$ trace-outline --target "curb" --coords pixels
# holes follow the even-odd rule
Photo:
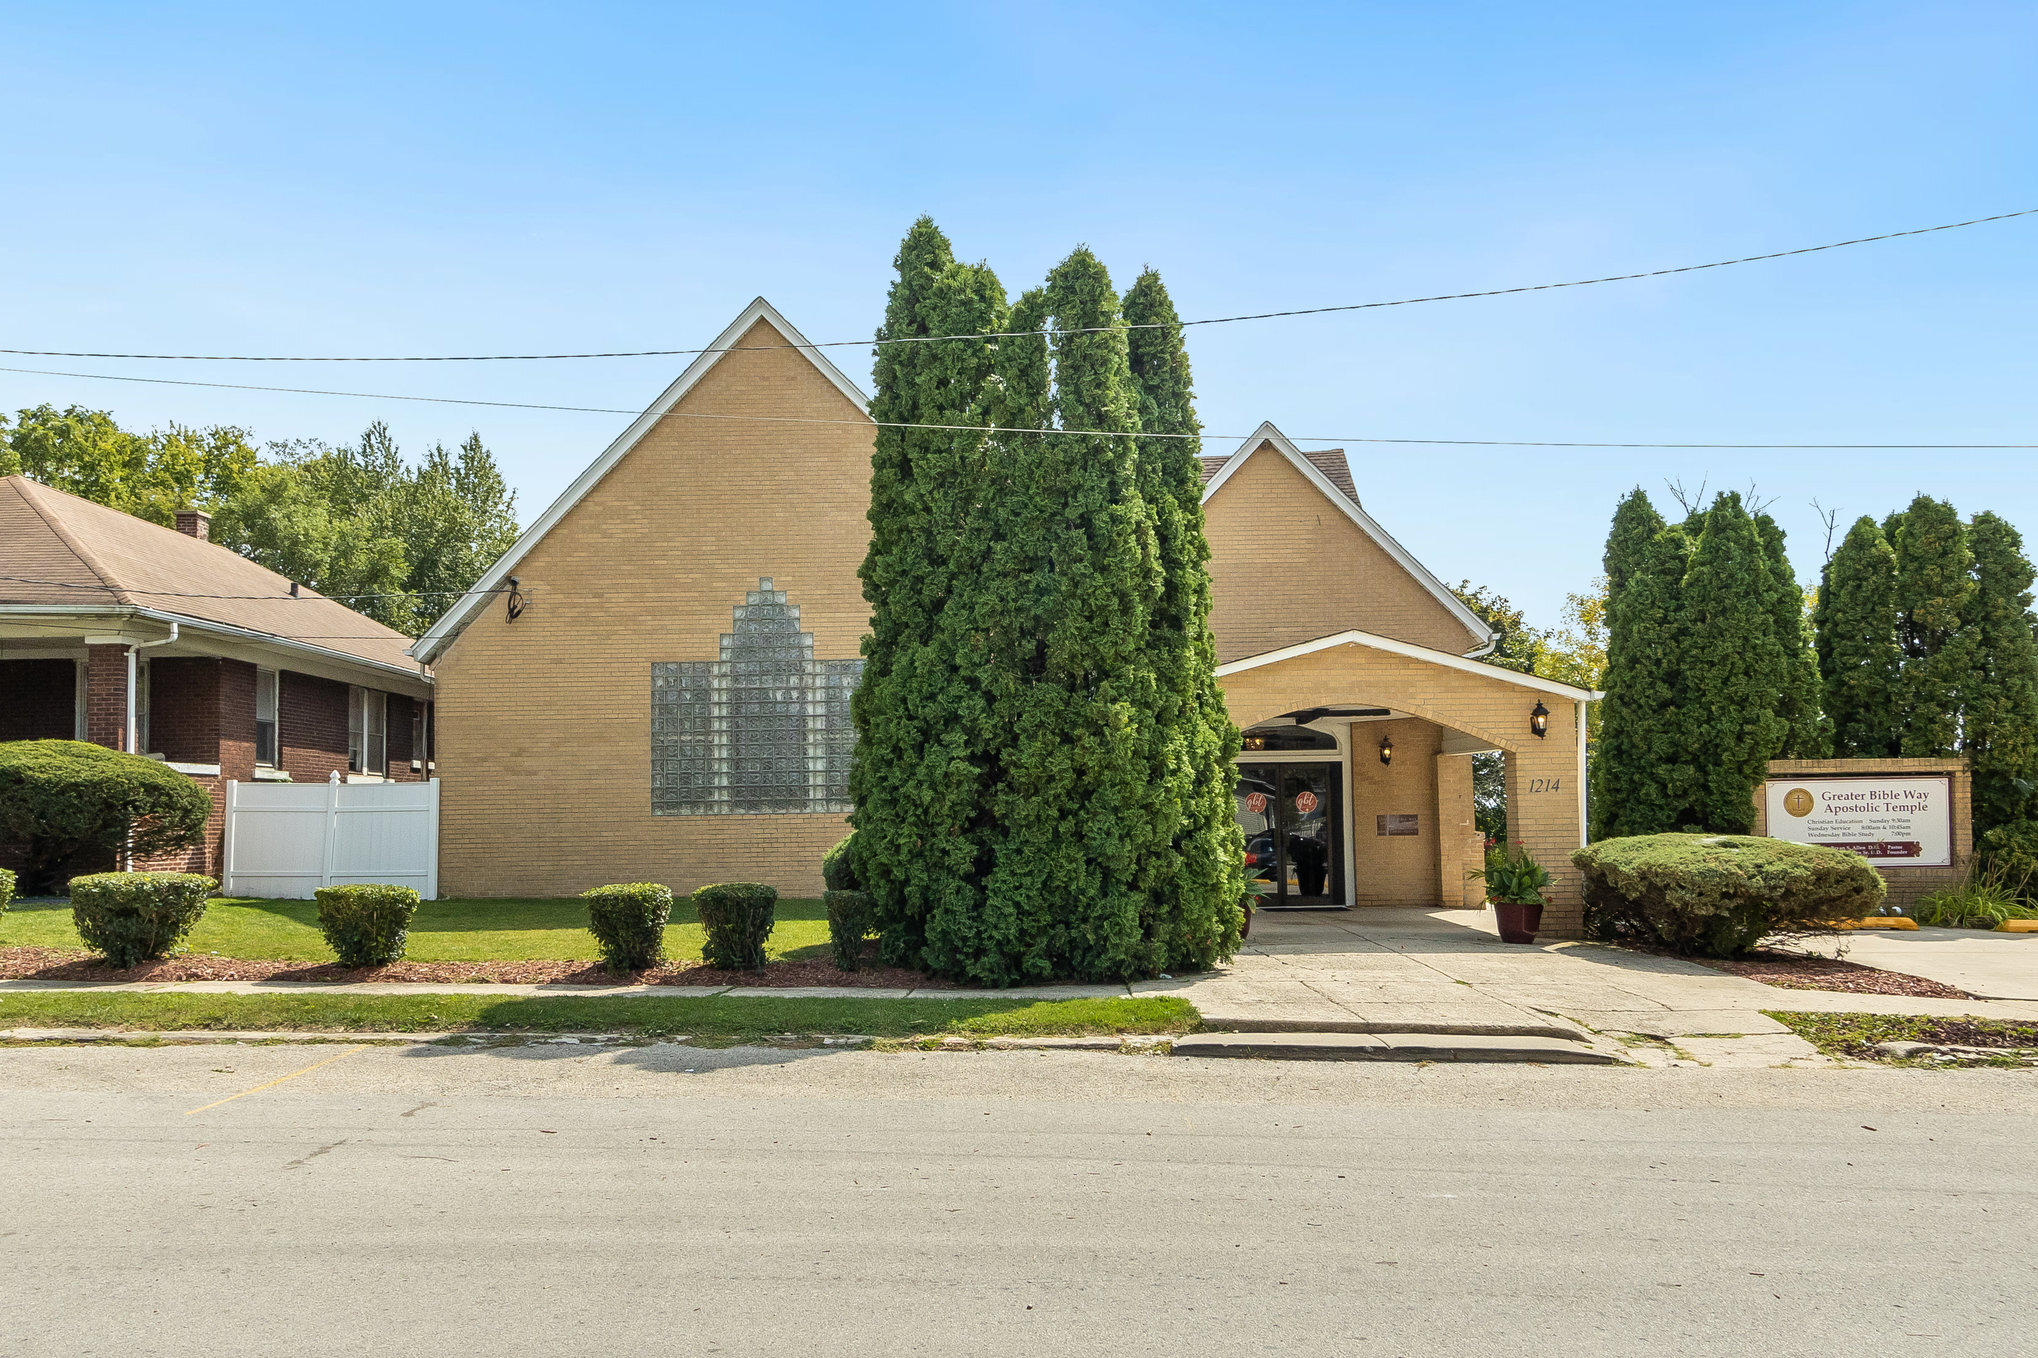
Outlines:
[[[1173,1056],[1285,1060],[1405,1062],[1410,1063],[1459,1062],[1616,1065],[1629,1064],[1616,1056],[1567,1040],[1545,1037],[1388,1032],[1365,1033],[1316,1031],[1275,1033],[1202,1033],[1174,1039]]]

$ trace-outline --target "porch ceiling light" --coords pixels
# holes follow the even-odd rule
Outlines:
[[[1378,746],[1379,761],[1384,765],[1391,765],[1393,750],[1393,745],[1390,737],[1383,737]]]
[[[1549,711],[1539,699],[1530,715],[1530,728],[1533,734],[1539,738],[1546,737],[1548,729]]]

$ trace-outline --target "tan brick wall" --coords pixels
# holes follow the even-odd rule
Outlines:
[[[1476,827],[1471,756],[1439,754],[1434,756],[1440,899],[1444,905],[1478,907],[1485,901],[1482,883],[1467,876],[1483,864],[1483,836]]]
[[[818,894],[820,856],[846,829],[837,815],[652,816],[650,800],[650,666],[657,661],[715,660],[734,607],[766,576],[798,607],[819,659],[856,657],[868,614],[857,573],[866,548],[871,427],[690,419],[697,411],[836,421],[861,419],[853,404],[796,351],[731,352],[533,549],[516,570],[529,606],[513,624],[493,602],[437,662],[437,764],[442,783],[441,892],[451,896],[557,896],[609,882],[660,881],[684,892],[713,881],[760,880],[791,894]],[[738,345],[784,343],[762,320]]]
[[[1543,932],[1552,936],[1575,936],[1582,928],[1582,886],[1569,854],[1581,844],[1576,718],[1573,704],[1510,681],[1510,671],[1482,666],[1477,674],[1358,646],[1344,646],[1233,674],[1221,680],[1232,717],[1246,727],[1288,712],[1316,705],[1387,706],[1431,724],[1465,733],[1503,750],[1507,757],[1510,830],[1553,875]],[[1435,866],[1427,877],[1432,893],[1426,901],[1396,901],[1402,904],[1461,904],[1462,893],[1443,894],[1442,867],[1447,848],[1431,838],[1426,850]],[[1380,844],[1370,820],[1358,825],[1353,851],[1363,880],[1368,849]],[[1413,759],[1432,806],[1441,794],[1432,758]],[[1551,709],[1548,736],[1538,739],[1529,732],[1529,715],[1539,698]],[[1358,725],[1355,782],[1378,738],[1365,739],[1372,723]],[[1470,769],[1462,774],[1463,804],[1469,821]],[[1395,810],[1428,810],[1418,797]],[[1395,765],[1402,761],[1402,737],[1397,733]]]
[[[1349,856],[1354,870],[1353,905],[1434,905],[1441,900],[1436,765],[1441,730],[1426,722],[1396,720],[1352,723],[1350,789],[1352,812],[1352,839]],[[1418,834],[1411,836],[1380,836],[1378,816],[1391,814],[1415,814]],[[1382,766],[1377,750],[1383,737],[1393,740],[1392,762]]]
[[[1477,643],[1449,609],[1304,478],[1280,452],[1265,443],[1217,491],[1205,506],[1214,596],[1212,622],[1222,663],[1349,630],[1361,630],[1457,654]]]
[[[1946,868],[1906,868],[1877,865],[1887,887],[1886,904],[1908,908],[1926,894],[1957,884],[1965,873],[1973,851],[1971,775],[1962,757],[1936,758],[1773,760],[1768,763],[1769,778],[1894,775],[1899,776],[1948,776],[1952,784],[1952,842],[1954,865]],[[1755,835],[1767,835],[1767,799],[1762,784],[1755,788]]]

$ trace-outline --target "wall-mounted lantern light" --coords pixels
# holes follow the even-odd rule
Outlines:
[[[1391,765],[1393,753],[1393,745],[1390,737],[1385,737],[1379,742],[1378,751],[1380,762],[1384,765]]]
[[[1530,715],[1530,728],[1533,734],[1539,738],[1546,737],[1548,729],[1549,711],[1539,699]]]
[[[506,617],[507,622],[514,622],[526,608],[528,599],[520,590],[520,579],[514,575],[507,578]]]

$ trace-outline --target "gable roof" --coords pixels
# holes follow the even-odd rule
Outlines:
[[[0,606],[12,611],[100,613],[131,610],[279,641],[416,674],[417,666],[407,653],[410,638],[306,587],[291,598],[291,581],[230,550],[14,474],[0,479],[0,578]]]
[[[817,349],[767,300],[759,295],[683,371],[674,382],[607,447],[516,540],[453,608],[448,610],[412,647],[412,654],[427,662],[436,657],[485,606],[527,555],[729,352],[741,337],[761,320],[775,329],[866,417],[869,403],[861,390]]]
[[[1361,503],[1345,451],[1341,448],[1301,450],[1303,454],[1335,488],[1356,503]],[[1200,480],[1205,486],[1231,460],[1230,455],[1199,455],[1201,467]]]
[[[1604,692],[1585,689],[1463,656],[1357,630],[1350,630],[1218,665],[1215,672],[1219,678],[1348,645],[1420,660],[1486,679],[1546,693],[1573,701],[1597,701],[1605,697]]]
[[[1206,475],[1202,500],[1206,505],[1234,473],[1263,448],[1270,448],[1288,460],[1302,476],[1334,505],[1408,574],[1428,591],[1467,631],[1474,645],[1465,654],[1475,656],[1488,654],[1499,641],[1492,629],[1369,515],[1359,503],[1342,450],[1336,450],[1338,463],[1346,466],[1343,486],[1331,478],[1313,456],[1303,453],[1270,422],[1264,422],[1220,466]]]

